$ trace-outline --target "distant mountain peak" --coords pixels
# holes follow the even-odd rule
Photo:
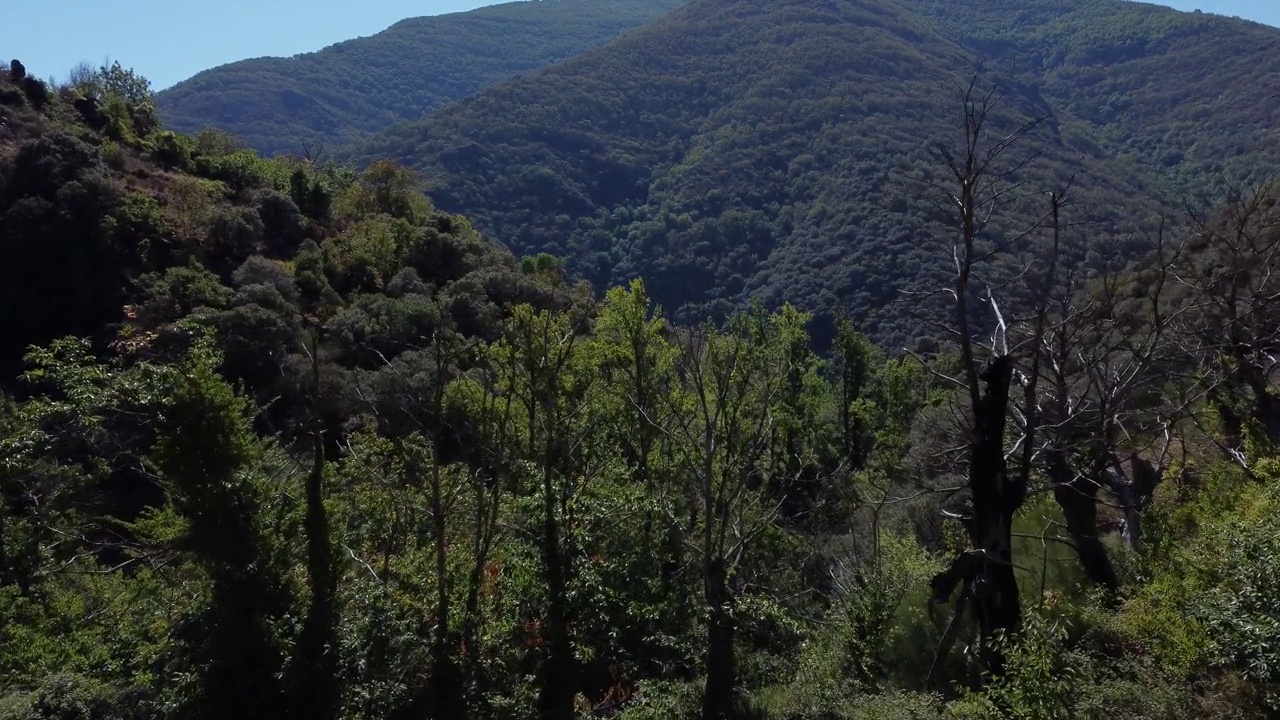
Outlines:
[[[409,120],[496,83],[598,47],[683,5],[688,0],[534,0],[489,6],[462,13],[406,19],[380,33],[289,58],[265,58],[246,60],[207,70],[158,94],[157,100],[166,125],[190,133],[209,125],[230,131],[261,152],[297,151],[302,141],[338,145]]]

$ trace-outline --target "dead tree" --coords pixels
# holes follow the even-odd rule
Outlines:
[[[1029,235],[1042,224],[1037,219],[1026,229],[995,242],[992,222],[1020,190],[1012,176],[1031,159],[1008,163],[1004,156],[1038,124],[1038,120],[1017,124],[1012,131],[993,137],[989,126],[1003,97],[998,87],[981,92],[977,76],[962,90],[963,140],[957,151],[943,144],[935,148],[935,158],[946,171],[945,180],[925,183],[943,194],[954,215],[955,231],[951,245],[954,275],[949,292],[949,331],[960,353],[960,377],[946,377],[961,390],[966,438],[968,511],[962,518],[971,546],[931,581],[935,602],[944,603],[960,588],[955,617],[938,651],[938,661],[948,653],[961,617],[971,610],[984,642],[984,658],[991,671],[999,673],[1003,664],[989,641],[1019,628],[1021,610],[1012,552],[1012,520],[1026,497],[1036,420],[1034,411],[1024,411],[1023,436],[1016,446],[1026,448],[1011,471],[1006,458],[1011,392],[1015,378],[1016,360],[1008,345],[1008,329],[989,285],[976,277],[983,260]],[[987,362],[979,358],[976,302],[984,285],[993,317],[994,333]],[[1034,371],[1021,379],[1027,398],[1034,398],[1039,374]],[[1032,339],[1039,343],[1042,326]]]
[[[1265,186],[1249,191],[1214,217],[1208,219],[1190,212],[1191,230],[1187,251],[1175,269],[1187,309],[1177,327],[1177,342],[1192,365],[1203,369],[1202,383],[1219,422],[1218,435],[1226,452],[1247,469],[1250,463],[1245,438],[1251,436],[1272,446],[1280,444],[1280,396],[1274,387],[1280,349],[1280,277],[1280,196],[1275,187]]]
[[[1127,540],[1136,548],[1141,513],[1163,475],[1172,447],[1171,430],[1188,409],[1185,379],[1178,377],[1170,351],[1168,326],[1179,310],[1169,305],[1168,292],[1177,251],[1167,248],[1162,225],[1142,269],[1105,270],[1091,275],[1070,273],[1053,291],[1055,299],[1041,310],[1047,322],[1041,349],[1042,394],[1035,400],[1043,417],[1038,467],[1047,479],[1066,522],[1067,532],[1087,577],[1114,597],[1119,584],[1099,532],[1098,505],[1110,501],[1124,512]]]

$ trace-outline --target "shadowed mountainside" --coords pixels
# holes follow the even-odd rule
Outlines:
[[[881,341],[912,342],[919,331],[900,290],[926,287],[947,262],[945,216],[918,200],[924,186],[911,180],[938,176],[927,145],[960,140],[957,88],[980,67],[994,67],[1006,90],[999,120],[1006,131],[1022,119],[1045,118],[1023,145],[1039,154],[1021,173],[1029,188],[1047,189],[1076,178],[1076,219],[1093,222],[1087,239],[1103,243],[1131,236],[1133,221],[1219,192],[1214,177],[1251,177],[1273,166],[1280,148],[1268,141],[1276,110],[1262,101],[1280,88],[1280,32],[1255,24],[1122,2],[1032,3],[1027,13],[995,4],[892,3],[885,0],[797,0],[766,4],[733,0],[701,0],[604,48],[497,87],[360,144],[352,155],[363,162],[389,156],[430,176],[436,200],[444,209],[465,210],[521,253],[544,251],[568,257],[572,266],[602,285],[641,275],[667,308],[686,307],[685,317],[718,316],[751,297],[772,305],[788,298],[822,318],[849,307]],[[1037,59],[1018,54],[1020,43],[1041,47]],[[1191,67],[1205,68],[1188,80],[1160,81],[1185,76]]]
[[[603,44],[684,4],[688,0],[546,0],[505,3],[468,12],[403,20],[380,33],[289,58],[250,59],[210,69],[158,94],[157,101],[167,126],[186,133],[211,125],[231,132],[261,152],[301,151],[303,143],[344,143],[404,121],[415,120],[446,103],[465,97],[494,83],[557,62]]]

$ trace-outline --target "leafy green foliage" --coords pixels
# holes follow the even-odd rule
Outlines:
[[[114,97],[128,105],[136,106],[151,102],[155,99],[149,81],[131,69],[125,69],[118,60],[95,68],[84,63],[72,69],[65,86],[85,97],[106,103]]]
[[[68,720],[72,719],[115,720],[134,716],[129,708],[121,706],[120,700],[108,686],[76,675],[51,676],[35,691],[25,696],[5,700],[0,706],[0,718],[7,720]]]
[[[1202,603],[1199,620],[1212,640],[1211,651],[1220,663],[1242,668],[1245,675],[1259,682],[1265,690],[1269,706],[1275,708],[1280,701],[1280,674],[1277,670],[1277,655],[1273,649],[1280,636],[1280,620],[1275,612],[1274,599],[1280,596],[1280,589],[1276,585],[1277,571],[1276,564],[1280,559],[1276,528],[1234,528],[1226,544],[1229,561],[1221,571],[1220,583]]]
[[[1011,520],[1011,561],[1026,614],[1000,635],[989,635],[965,603],[990,590],[975,582],[954,599],[936,597],[942,557],[973,550],[962,522],[973,503],[953,481],[963,468],[965,402],[955,388],[953,358],[886,354],[845,318],[818,324],[785,301],[775,310],[714,297],[701,310],[726,320],[681,326],[648,285],[629,276],[598,300],[566,261],[546,252],[519,258],[421,196],[422,175],[385,161],[360,171],[291,158],[264,159],[216,130],[190,138],[153,128],[123,93],[99,108],[70,93],[0,108],[12,134],[0,136],[0,219],[4,300],[33,312],[4,328],[0,362],[28,368],[19,380],[0,381],[0,718],[583,717],[852,718],[1267,717],[1276,711],[1277,463],[1267,442],[1228,443],[1230,402],[1205,400],[1205,367],[1182,356],[1162,360],[1159,385],[1190,399],[1161,417],[1139,402],[1122,410],[1135,461],[1160,440],[1182,460],[1124,520],[1144,519],[1143,544],[1126,550],[1117,538],[1119,498],[1099,492],[1095,528],[1123,580],[1113,595],[1085,587],[1055,502],[1037,486]],[[745,27],[765,38],[744,48],[805,51],[809,27],[770,24],[780,17],[858,33],[897,70],[942,61],[915,50],[926,29],[876,2],[786,5],[696,4],[683,12],[696,28]],[[702,233],[686,259],[691,273],[712,273],[697,253],[724,248],[734,263],[755,262],[740,249],[771,244],[771,223],[801,205],[746,209],[717,194],[713,169],[742,138],[729,132],[677,173],[720,209],[705,215],[690,200],[670,222]],[[1236,243],[1256,300],[1249,328],[1269,329],[1270,254]],[[616,46],[639,48],[670,31],[658,25]],[[659,236],[662,226],[627,213],[611,219]],[[540,188],[562,171],[548,166],[520,176]],[[1133,318],[1127,332],[1154,333],[1158,318]],[[1271,387],[1252,384],[1245,399],[1263,405]],[[1125,278],[1124,292],[1139,293],[1150,272]],[[769,73],[745,62],[748,86]],[[563,210],[586,197],[563,192]]]
[[[22,144],[11,156],[0,159],[0,253],[7,259],[0,267],[0,301],[8,308],[26,308],[13,316],[0,345],[0,369],[9,379],[15,375],[16,362],[28,345],[44,343],[66,334],[101,336],[101,329],[118,310],[124,295],[120,291],[126,268],[135,261],[132,249],[118,244],[109,219],[120,205],[120,193],[108,178],[108,172],[96,148],[68,134],[58,132]],[[41,302],[33,302],[32,293],[47,294]]]
[[[958,712],[959,717],[1022,720],[1040,719],[1049,720],[1074,717],[1067,697],[1074,688],[1074,669],[1064,662],[1067,658],[1063,648],[1068,632],[1062,621],[1033,613],[1025,620],[1020,636],[1004,650],[1007,671],[993,679],[983,692],[974,696],[970,707],[965,707]]]
[[[97,79],[102,93],[108,97],[118,97],[125,102],[131,105],[137,106],[155,100],[149,81],[131,69],[124,69],[119,62],[115,61],[109,66],[104,65],[99,69]]]

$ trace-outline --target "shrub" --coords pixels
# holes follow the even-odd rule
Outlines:
[[[207,270],[192,258],[188,265],[172,267],[161,273],[149,273],[138,280],[146,298],[138,308],[138,317],[145,323],[151,325],[169,322],[187,315],[197,308],[225,308],[230,300],[230,291],[219,283],[217,276]]]
[[[24,93],[31,105],[38,110],[43,110],[48,103],[49,95],[48,88],[44,82],[36,78],[28,76],[22,81],[21,86]]]
[[[684,683],[650,681],[641,683],[631,703],[617,716],[618,720],[666,720],[670,718],[687,718],[698,717],[700,713],[701,686],[696,683]]]
[[[393,276],[399,263],[399,249],[407,242],[405,238],[413,235],[413,228],[402,220],[382,217],[357,223],[338,236],[325,242],[323,246],[327,272],[340,292],[379,290]]]
[[[421,280],[416,271],[410,266],[399,271],[388,283],[385,289],[386,294],[393,297],[399,297],[409,294],[431,295],[431,288]]]
[[[358,182],[350,185],[338,199],[338,214],[344,217],[355,218],[376,214],[385,214],[417,224],[427,219],[432,211],[432,205],[420,188],[421,181],[415,173],[390,161],[383,160],[373,163],[363,174]]]
[[[189,170],[192,164],[192,152],[194,144],[190,138],[170,131],[161,131],[153,136],[152,142],[154,148],[151,154],[156,161],[168,169]]]
[[[224,374],[251,387],[269,387],[271,382],[279,376],[280,368],[291,350],[296,348],[296,328],[291,317],[284,316],[278,311],[281,300],[271,287],[264,286],[251,286],[237,295],[241,302],[255,299],[253,289],[265,290],[267,295],[275,295],[275,301],[263,298],[265,306],[256,302],[249,302],[229,310],[206,314],[199,321],[214,330],[223,358],[221,369]]]
[[[215,156],[197,154],[194,164],[196,173],[207,178],[224,182],[233,194],[239,195],[252,188],[264,186],[268,177],[262,161],[252,150],[242,150],[227,155]],[[199,143],[197,143],[197,153],[199,153]]]
[[[194,137],[195,154],[208,157],[222,157],[245,149],[243,144],[230,133],[212,128],[207,127],[200,130]]]
[[[174,179],[164,197],[166,220],[181,241],[193,244],[202,240],[216,209],[216,203],[222,187],[216,183],[183,175]]]
[[[1280,712],[1280,526],[1273,522],[1235,524],[1223,531],[1222,567],[1217,571],[1213,588],[1196,596],[1195,613],[1210,639],[1210,654],[1219,666],[1237,669],[1262,688],[1267,707]]]
[[[117,143],[109,140],[104,142],[99,149],[101,155],[107,166],[117,170],[122,170],[125,166],[126,157],[124,149]]]
[[[116,95],[109,95],[102,107],[102,113],[106,121],[104,130],[108,137],[121,142],[133,142],[137,140],[133,130],[133,120],[129,106],[123,97]]]
[[[131,121],[134,133],[140,137],[148,136],[160,128],[160,120],[154,103],[150,100],[130,105]]]
[[[258,255],[254,255],[246,260],[233,274],[233,283],[236,288],[243,288],[254,285],[266,285],[272,287],[279,292],[281,296],[293,302],[298,299],[298,288],[288,267],[283,263],[270,260]]]
[[[327,221],[330,217],[332,198],[330,191],[320,179],[310,174],[302,166],[293,170],[288,181],[290,195],[297,207],[309,217],[321,222]]]
[[[0,86],[0,105],[15,107],[20,107],[26,104],[25,96],[19,88],[6,84]]]
[[[1074,717],[1070,701],[1071,694],[1078,670],[1065,651],[1068,634],[1066,624],[1053,614],[1051,609],[1038,608],[1026,612],[1019,637],[997,641],[995,649],[1003,655],[1005,666],[1003,675],[988,676],[988,684],[983,691],[971,694],[952,709],[959,718],[977,720],[1069,720]]]
[[[26,695],[14,696],[0,700],[0,720],[121,720],[136,716],[121,706],[120,698],[105,685],[79,676],[62,674],[46,678],[37,690]]]
[[[263,226],[266,248],[271,255],[282,257],[292,257],[306,236],[306,220],[296,204],[288,195],[275,190],[263,190],[256,196],[255,207]]]
[[[263,223],[256,212],[247,208],[227,208],[217,213],[214,217],[209,232],[209,242],[212,258],[220,262],[225,261],[237,265],[253,254],[264,235]]]
[[[11,169],[6,174],[5,193],[13,198],[26,195],[52,198],[69,184],[79,179],[85,174],[100,174],[103,170],[100,154],[97,149],[73,136],[59,132],[54,132],[40,139],[22,144],[12,159]]]
[[[331,285],[325,270],[325,257],[323,251],[312,241],[305,241],[294,261],[294,280],[301,294],[302,305],[306,309],[312,311],[335,307],[341,304],[341,298]]]
[[[941,699],[934,695],[897,691],[863,695],[851,694],[821,701],[797,697],[790,698],[785,703],[764,703],[764,716],[772,720],[940,720],[944,717]]]

